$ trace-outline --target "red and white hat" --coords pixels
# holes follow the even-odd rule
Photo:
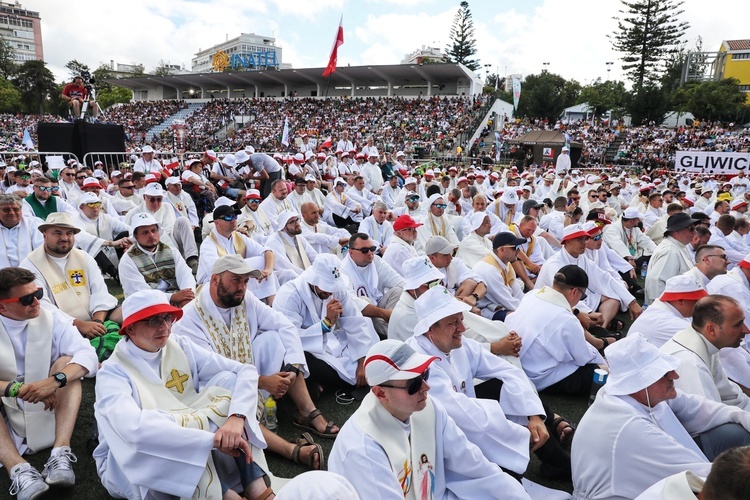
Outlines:
[[[562,242],[582,237],[590,237],[589,232],[585,230],[581,224],[572,224],[565,227],[564,230],[563,237],[561,241]]]
[[[182,309],[172,306],[167,295],[159,290],[140,290],[127,297],[122,305],[123,323],[119,333],[124,334],[125,328],[135,323],[160,314],[169,313],[174,314],[178,320],[184,315]]]
[[[747,201],[741,198],[736,198],[732,201],[731,206],[731,210],[737,210],[737,209],[748,205]]]
[[[440,358],[416,352],[411,346],[399,340],[393,339],[388,339],[379,342],[369,349],[364,362],[365,374],[369,386],[379,385],[391,380],[408,380],[413,379],[425,372],[433,361]]]
[[[738,266],[743,268],[746,269],[750,269],[750,254],[743,259],[744,260],[739,261]]]
[[[301,164],[305,162],[305,158],[303,154],[301,153],[296,153],[293,157],[292,159],[294,163],[299,164]]]
[[[687,203],[691,207],[695,205],[695,199],[691,198],[693,197],[686,196],[681,200]]]
[[[408,215],[400,215],[396,220],[393,225],[394,231],[399,231],[405,229],[414,228],[418,228],[424,224],[418,222]]]
[[[490,174],[490,178],[495,179],[493,180],[498,180],[499,178],[499,174],[497,172],[493,172]]]
[[[328,156],[324,153],[321,152],[316,155],[317,160],[318,159],[323,159],[324,161],[327,157]]]
[[[665,302],[681,300],[698,300],[708,295],[700,280],[692,276],[684,274],[669,278],[666,282],[665,288],[658,300]]]
[[[246,194],[245,199],[258,199],[258,200],[262,199],[261,195],[259,190],[255,189],[249,189]]]
[[[83,181],[82,188],[93,187],[95,187],[100,189],[104,188],[103,187],[99,181],[99,180],[93,177],[88,177]]]
[[[209,149],[204,151],[204,155],[213,160],[215,160],[217,159],[217,155],[215,151],[211,149]]]

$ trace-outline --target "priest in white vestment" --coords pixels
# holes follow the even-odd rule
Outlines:
[[[262,470],[255,462],[251,447],[266,448],[256,419],[258,374],[254,366],[237,362],[201,348],[186,338],[170,339],[172,323],[182,316],[182,310],[171,306],[166,295],[157,290],[145,290],[128,297],[123,304],[124,320],[121,332],[125,337],[117,345],[113,354],[104,364],[97,377],[95,414],[100,434],[100,444],[93,453],[103,485],[112,496],[131,499],[176,497],[221,498],[230,489],[242,491],[253,498],[268,496]]]
[[[359,408],[343,427],[331,453],[328,470],[344,476],[353,484],[361,499],[421,499],[496,498],[501,494],[502,498],[512,500],[529,498],[520,483],[489,461],[475,444],[471,442],[448,415],[440,403],[428,396],[430,365],[437,357],[416,353],[413,348],[398,341],[389,339],[379,343],[367,353],[366,366],[367,382],[372,388]]]
[[[18,197],[12,195],[0,194],[0,268],[16,266],[33,250],[43,244],[42,234],[37,229],[43,221],[35,217],[23,216],[21,201]]]
[[[456,257],[460,257],[468,267],[472,268],[480,261],[492,252],[492,241],[488,238],[491,228],[491,219],[486,213],[480,212],[476,212],[468,216],[468,228],[472,231],[466,236],[465,236],[459,245]]]
[[[298,276],[305,270],[309,268],[319,255],[317,251],[313,248],[302,233],[301,224],[301,217],[298,213],[291,211],[283,211],[277,217],[278,229],[266,241],[266,247],[273,251],[275,259],[276,271],[286,271],[284,276],[278,276],[280,280],[285,282],[286,276]]]
[[[73,431],[81,400],[81,377],[94,377],[98,368],[98,360],[94,350],[73,325],[71,318],[57,309],[46,309],[39,303],[44,293],[35,283],[35,275],[25,268],[2,268],[0,272],[0,384],[5,390],[0,411],[3,422],[0,426],[1,465],[10,473],[11,493],[16,492],[20,498],[33,498],[44,493],[50,485],[70,487],[76,482],[72,464],[77,460],[70,447]],[[53,447],[42,474],[21,457],[27,452],[38,452]]]

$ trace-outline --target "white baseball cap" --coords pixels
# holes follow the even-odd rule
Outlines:
[[[364,362],[365,374],[368,384],[374,386],[393,380],[409,380],[423,374],[429,367],[432,362],[440,358],[416,352],[411,346],[399,340],[393,339],[388,339],[379,342],[369,349]]]

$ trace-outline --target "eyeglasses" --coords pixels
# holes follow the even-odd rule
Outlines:
[[[86,203],[86,206],[89,208],[97,208],[102,206],[101,202],[94,202],[92,203]]]
[[[580,301],[584,301],[588,296],[585,290],[586,289],[577,288],[578,290],[581,294]]]
[[[727,261],[728,259],[728,258],[727,254],[717,254],[715,255],[708,255],[704,256],[704,258],[717,257],[721,258],[722,260]]]
[[[591,240],[596,241],[600,241],[602,238],[602,234],[599,234],[599,235],[591,237]]]
[[[61,189],[60,188],[59,186],[53,186],[50,188],[52,191],[53,192],[57,192]]]
[[[238,216],[236,214],[233,214],[229,215],[225,215],[218,218],[218,220],[220,220],[227,221],[228,222],[237,220]]]
[[[422,386],[423,382],[427,381],[429,377],[429,373],[430,369],[428,367],[422,374],[408,381],[406,386],[396,386],[384,384],[378,384],[382,387],[393,388],[397,389],[406,390],[408,395],[414,395],[418,393]]]
[[[157,202],[162,202],[163,200],[163,198],[162,197],[158,197],[146,196],[145,198],[147,201],[156,203]]]
[[[134,185],[130,185],[128,186],[120,186],[120,189],[134,189]]]
[[[0,299],[0,303],[10,303],[19,302],[23,306],[27,307],[33,304],[34,300],[40,300],[44,297],[44,292],[42,288],[37,288],[36,291],[29,294],[23,296],[3,299]]]
[[[408,197],[408,201],[415,202],[415,201],[419,201],[420,199],[420,197]]]
[[[428,289],[431,289],[441,284],[442,280],[440,279],[436,279],[438,280],[434,280],[428,283],[427,282]]]
[[[34,186],[37,188],[42,192],[52,191],[54,189],[50,186]]]
[[[85,179],[88,177],[85,175],[83,176],[77,176],[76,179],[79,180]]]
[[[370,246],[372,247],[354,248],[350,248],[350,250],[355,250],[360,252],[365,255],[371,252],[373,252],[373,253],[377,251],[377,247],[375,246]]]
[[[64,173],[65,176],[75,176],[75,173]]]
[[[247,202],[247,203],[252,204],[259,204],[260,202],[260,200],[256,199],[249,199]]]
[[[436,208],[440,209],[444,209],[447,208],[447,204],[434,204],[433,206]]]
[[[174,323],[176,319],[175,315],[171,314],[163,314],[150,317],[141,321],[147,323],[149,327],[154,328],[159,328],[163,323],[170,327]]]

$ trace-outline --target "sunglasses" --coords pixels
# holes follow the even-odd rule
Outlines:
[[[99,202],[95,202],[91,203],[86,203],[86,207],[94,209],[93,208],[101,207],[102,204]]]
[[[595,241],[600,241],[602,238],[602,234],[599,234],[599,235],[591,237],[592,240]]]
[[[146,196],[145,199],[150,202],[162,202],[164,198],[160,197],[156,197]]]
[[[422,374],[408,381],[406,386],[397,386],[382,384],[378,384],[382,387],[394,388],[397,389],[406,390],[408,395],[414,395],[418,393],[422,386],[423,382],[427,381],[429,377],[429,373],[430,369],[428,367]]]
[[[75,176],[75,173],[66,173],[63,175],[68,176]]]
[[[354,248],[350,248],[350,250],[355,250],[360,252],[363,254],[367,254],[371,252],[376,252],[377,248],[376,246],[371,246],[373,247]]]
[[[237,220],[238,216],[235,214],[231,215],[226,215],[219,217],[219,220],[227,221],[228,222]]]
[[[120,186],[120,189],[134,189],[134,185],[130,185],[128,186]]]
[[[85,179],[88,177],[84,175],[85,176],[77,176],[76,179],[80,180]]]
[[[410,197],[409,196],[408,201],[415,202],[413,201],[418,201],[421,199],[418,197]]]
[[[727,255],[725,254],[718,254],[714,255],[707,255],[704,257],[708,258],[713,257],[718,257],[725,261],[727,261]]]
[[[60,187],[58,186],[53,186],[50,188],[52,192],[56,192],[60,191]]]
[[[587,293],[579,288],[580,289],[578,289],[581,294],[580,301],[584,301],[588,296]]]
[[[433,206],[439,209],[445,209],[447,208],[447,204],[434,204]]]
[[[41,300],[44,295],[44,292],[42,288],[38,288],[36,291],[26,295],[12,298],[0,299],[0,303],[10,303],[19,302],[23,306],[29,306],[33,304],[34,300]]]
[[[171,314],[163,314],[150,317],[142,321],[147,323],[149,327],[154,328],[159,328],[163,323],[170,327],[174,323],[176,319],[175,315]]]
[[[52,191],[54,189],[50,186],[34,186],[36,187],[42,192]]]
[[[247,202],[247,203],[252,204],[259,204],[260,202],[260,200],[256,199],[249,199]]]

